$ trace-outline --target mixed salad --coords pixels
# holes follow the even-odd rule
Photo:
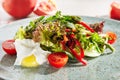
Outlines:
[[[71,60],[75,60],[85,65],[87,64],[87,60],[86,62],[85,57],[96,57],[102,55],[106,49],[110,49],[113,53],[114,49],[111,45],[112,44],[115,42],[117,37],[115,33],[111,32],[109,32],[103,33],[104,21],[92,24],[88,24],[83,21],[81,17],[77,16],[61,15],[61,13],[59,10],[55,15],[51,16],[42,16],[37,19],[33,21],[31,21],[29,25],[24,27],[23,26],[19,28],[19,29],[16,33],[14,40],[8,40],[4,42],[2,46],[5,51],[10,54],[14,54],[18,53],[16,49],[16,44],[14,47],[14,42],[16,42],[18,40],[29,40],[27,39],[34,41],[35,43],[39,43],[39,48],[40,48],[45,51],[47,51],[50,53],[46,55],[47,61],[53,66],[57,68],[60,68],[64,66],[67,62]],[[11,51],[10,51],[8,47],[7,50],[5,45],[9,45],[9,44],[13,44],[12,48],[15,50]],[[10,47],[12,46],[8,46]]]

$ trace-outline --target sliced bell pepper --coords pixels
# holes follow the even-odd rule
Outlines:
[[[79,62],[80,62],[84,65],[87,65],[87,62],[82,58],[81,54],[83,54],[82,51],[79,55],[77,52],[78,51],[73,50],[75,49],[69,48],[71,52]]]
[[[93,32],[95,32],[91,27],[84,22],[83,21],[79,21],[78,24],[80,24],[90,31]]]

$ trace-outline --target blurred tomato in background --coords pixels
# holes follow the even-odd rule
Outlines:
[[[110,18],[118,20],[120,20],[120,3],[118,2],[112,2],[111,4],[110,17]]]
[[[56,5],[54,1],[53,0],[49,0],[47,1],[43,1],[39,3],[38,4],[35,10],[34,11],[35,14],[41,16],[42,16],[54,13],[56,10]]]
[[[51,0],[44,1],[46,0],[39,2],[38,1],[40,0],[3,0],[2,2],[2,6],[3,8],[8,14],[17,19],[21,18],[25,18],[26,17],[33,12],[37,15],[40,16],[47,15],[51,13],[52,11],[56,10],[56,8],[55,3]]]
[[[38,0],[3,0],[2,5],[2,6],[6,12],[15,18],[23,18],[28,16],[34,9],[36,5],[37,1]]]

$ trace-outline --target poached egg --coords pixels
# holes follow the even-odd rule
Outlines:
[[[36,67],[42,64],[47,61],[47,54],[50,52],[42,50],[40,47],[40,43],[37,43],[30,39],[26,39],[20,40],[21,39],[16,39],[14,44],[15,44],[16,51],[17,53],[17,57],[15,62],[14,65],[19,65],[25,67]]]

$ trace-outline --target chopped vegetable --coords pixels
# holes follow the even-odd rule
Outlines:
[[[30,22],[31,23],[27,26],[23,28],[22,27],[22,32],[20,31],[18,31],[15,37],[18,39],[21,39],[21,37],[16,37],[19,36],[18,34],[20,34],[20,36],[23,36],[23,38],[28,39],[32,39],[36,42],[38,42],[40,43],[40,47],[44,50],[52,52],[51,55],[55,52],[62,52],[62,54],[68,55],[69,59],[76,59],[84,65],[88,64],[87,63],[84,59],[85,56],[94,57],[101,56],[99,55],[104,54],[104,52],[107,48],[111,50],[113,52],[114,50],[112,46],[107,43],[109,37],[105,35],[106,36],[101,36],[104,35],[103,31],[104,21],[92,24],[87,24],[83,21],[82,21],[81,17],[77,16],[61,15],[61,12],[59,11],[55,14],[57,15],[50,16],[46,16],[48,17],[43,16],[39,18],[34,21]],[[94,52],[96,53],[85,53],[89,51]],[[24,31],[24,35],[23,33]]]
[[[15,55],[16,53],[15,45],[14,44],[15,40],[7,40],[2,43],[2,47],[5,52],[10,55]]]
[[[77,22],[80,24],[90,31],[93,32],[95,31],[88,25],[84,22]]]
[[[105,33],[108,35],[108,43],[112,44],[116,41],[117,37],[115,33],[113,32],[109,32]]]
[[[105,21],[103,21],[99,23],[90,24],[90,26],[94,31],[98,33],[102,33]]]
[[[51,65],[57,68],[61,68],[62,67],[67,63],[68,59],[68,57],[65,53],[61,52],[55,52],[48,55],[48,60]]]
[[[16,34],[15,38],[14,36],[15,39],[19,38],[20,39],[24,39],[25,37],[24,36],[26,35],[24,30],[23,27],[20,27]]]

